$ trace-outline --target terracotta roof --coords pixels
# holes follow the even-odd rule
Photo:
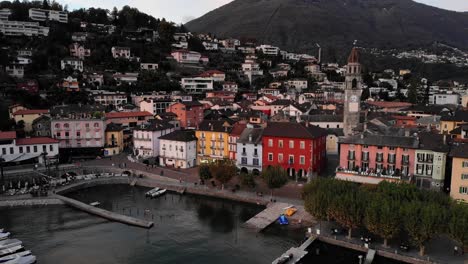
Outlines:
[[[413,116],[403,116],[396,115],[392,116],[394,119],[401,120],[416,120],[417,118]]]
[[[29,110],[23,109],[25,110],[19,110],[12,114],[15,115],[21,115],[38,114],[45,114],[49,113],[49,110],[45,109],[33,109]]]
[[[152,114],[146,111],[139,111],[137,112],[116,112],[106,113],[105,116],[107,118],[124,118],[135,117],[139,117],[152,116]]]
[[[280,137],[291,138],[305,138],[312,139],[327,135],[327,131],[324,129],[315,126],[311,126],[307,127],[303,125],[298,123],[278,122],[270,122],[265,129],[263,135],[266,136]]]
[[[377,101],[375,102],[367,102],[368,105],[370,105],[383,108],[392,108],[405,107],[409,107],[413,105],[411,103],[403,102],[395,102],[381,101]]]
[[[359,63],[359,53],[358,48],[354,47],[353,48],[350,55],[349,55],[348,59],[348,63]]]
[[[16,139],[16,131],[6,131],[4,132],[0,131],[0,140],[5,139]]]
[[[233,128],[230,134],[234,136],[240,136],[247,126],[247,124],[246,123],[242,123],[238,122],[239,123],[234,124]]]
[[[206,71],[200,74],[199,77],[210,77],[216,74],[225,74],[224,72],[217,70],[208,70],[210,71]]]
[[[167,140],[174,141],[185,142],[196,141],[197,139],[195,136],[195,131],[193,130],[177,130],[173,132],[159,137],[160,140]]]
[[[29,145],[46,144],[50,144],[59,143],[59,140],[53,139],[54,138],[42,137],[37,137],[33,138],[21,138],[16,140],[16,145]]]
[[[464,158],[468,158],[468,144],[460,144],[462,145],[454,146],[452,148],[450,154],[451,157]]]

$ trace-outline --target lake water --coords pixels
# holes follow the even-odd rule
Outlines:
[[[37,208],[4,209],[0,211],[0,225],[12,233],[14,237],[23,241],[26,248],[31,250],[38,258],[38,263],[66,263],[70,264],[93,263],[111,264],[124,263],[261,263],[269,263],[289,248],[298,245],[303,237],[303,231],[293,231],[275,225],[264,233],[258,234],[240,227],[242,223],[263,209],[259,206],[197,196],[168,193],[156,199],[144,198],[145,188],[118,185],[96,187],[69,194],[69,196],[87,203],[99,201],[102,208],[154,221],[155,226],[148,230],[112,222],[63,206],[56,206]]]

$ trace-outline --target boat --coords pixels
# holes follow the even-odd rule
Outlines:
[[[162,195],[167,191],[166,189],[162,189],[162,190],[157,191],[151,194],[151,197],[154,198]]]
[[[24,251],[12,254],[2,257],[0,257],[0,263],[3,263],[10,260],[20,257],[31,255],[32,253],[31,251],[27,250],[28,251]]]
[[[8,238],[10,236],[10,232],[8,232],[4,233],[0,232],[0,240],[4,240]]]
[[[36,258],[34,255],[29,255],[27,256],[17,257],[17,258],[7,261],[1,264],[31,264],[35,263],[37,259]]]
[[[291,216],[295,214],[297,211],[297,209],[293,206],[290,207],[286,209],[284,214],[287,216]]]
[[[100,205],[100,202],[96,202],[98,201],[90,203],[90,205],[95,207]]]
[[[156,187],[156,188],[149,190],[151,191],[146,192],[146,196],[152,196],[152,194],[160,190],[160,188]]]
[[[23,250],[23,246],[21,245],[16,245],[18,246],[13,246],[9,248],[4,249],[0,249],[0,257],[12,254],[17,252]]]
[[[289,222],[287,218],[284,214],[281,214],[278,220],[281,226],[282,225],[288,225],[289,223]]]
[[[22,245],[22,241],[21,241],[17,239],[7,239],[0,241],[0,250],[1,250],[9,248],[20,245]]]

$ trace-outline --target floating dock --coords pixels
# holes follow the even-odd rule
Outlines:
[[[59,195],[54,195],[59,199],[65,203],[65,204],[86,212],[95,215],[102,217],[109,220],[119,222],[130,225],[146,228],[150,228],[155,224],[152,222],[143,220],[119,214],[86,204],[76,200]]]
[[[262,231],[264,229],[276,221],[280,215],[284,213],[285,209],[286,208],[291,206],[290,204],[282,203],[268,203],[267,208],[247,221],[244,225],[244,227],[255,230],[258,232]]]

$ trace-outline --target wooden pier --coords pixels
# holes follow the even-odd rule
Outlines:
[[[155,224],[152,222],[143,220],[119,214],[89,205],[76,200],[59,195],[55,195],[55,198],[59,199],[65,203],[65,204],[86,212],[95,215],[102,217],[109,220],[119,222],[130,225],[146,228],[150,228]]]
[[[247,221],[244,225],[244,227],[255,230],[255,231],[260,232],[278,219],[280,215],[284,213],[286,208],[291,206],[290,204],[282,203],[268,203],[267,208]]]

